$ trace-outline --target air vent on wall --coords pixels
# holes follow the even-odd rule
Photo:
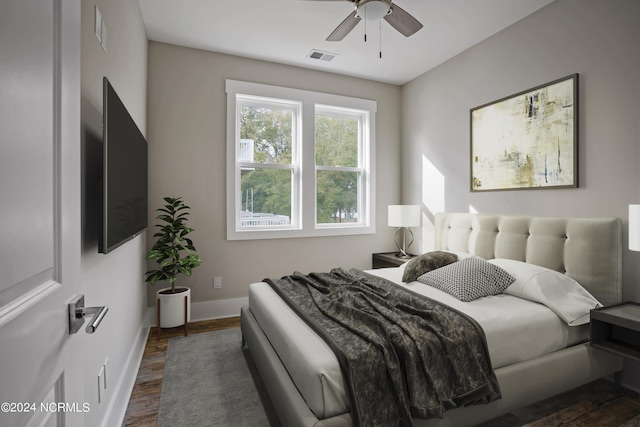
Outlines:
[[[311,50],[307,57],[309,58],[321,60],[329,62],[337,56],[337,54],[325,52],[314,49],[312,50]]]

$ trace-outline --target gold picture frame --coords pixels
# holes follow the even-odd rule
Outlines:
[[[475,108],[470,110],[470,130],[471,140],[470,167],[471,177],[470,188],[471,192],[551,188],[578,188],[578,73],[568,76]]]

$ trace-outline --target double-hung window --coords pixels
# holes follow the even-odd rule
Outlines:
[[[227,80],[227,240],[300,237],[374,233],[374,187],[373,156],[376,101],[266,85]]]
[[[300,171],[298,134],[300,110],[300,103],[252,96],[239,96],[237,108],[239,132],[236,151],[236,169],[240,178],[240,205],[236,212],[237,228],[247,230],[272,230],[295,229],[299,226],[299,203]]]
[[[366,222],[367,209],[363,210],[364,194],[362,190],[367,187],[363,184],[367,172],[366,161],[366,130],[367,112],[321,105],[316,105],[315,110],[315,118],[316,222],[316,227],[336,227],[338,223],[347,226]]]

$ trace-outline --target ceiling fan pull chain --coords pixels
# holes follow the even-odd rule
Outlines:
[[[379,20],[379,58],[382,59],[382,23],[381,25],[382,20]]]
[[[366,13],[367,15],[366,6],[364,9],[364,41],[366,44],[367,40],[367,22]]]

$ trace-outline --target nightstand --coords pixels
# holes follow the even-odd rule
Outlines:
[[[372,256],[372,268],[375,269],[381,268],[396,267],[400,266],[410,260],[412,258],[402,258],[395,255],[399,252],[389,252],[387,253],[374,253]],[[411,257],[415,257],[415,255],[409,254]]]
[[[640,361],[640,304],[633,302],[626,302],[593,310],[590,313],[590,346],[618,355],[624,358],[628,358],[636,361]],[[621,385],[621,372],[615,373],[615,384]]]
[[[633,302],[626,302],[593,310],[590,313],[591,320],[590,335],[590,345],[636,361],[640,361],[640,304]]]

